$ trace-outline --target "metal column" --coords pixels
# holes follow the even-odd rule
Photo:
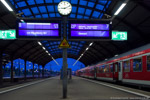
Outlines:
[[[25,65],[24,72],[24,80],[26,80],[26,60],[24,60],[24,67]]]
[[[42,66],[42,78],[44,78],[44,66]]]
[[[33,78],[34,80],[34,62],[33,64],[33,68],[32,72]]]
[[[2,52],[0,50],[0,86],[4,85],[3,84],[3,74],[2,61]]]
[[[13,57],[11,57],[11,82],[15,81],[14,80],[14,76],[13,67]]]
[[[63,48],[63,98],[67,98],[67,81],[68,83],[67,76],[67,48]],[[63,31],[63,38],[67,37],[67,16],[64,16],[63,19],[63,26],[64,24]]]

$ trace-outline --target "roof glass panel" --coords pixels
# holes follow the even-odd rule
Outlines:
[[[31,14],[30,10],[28,9],[24,9],[21,11],[23,11],[25,16],[30,16]]]
[[[95,3],[91,2],[88,2],[88,6],[90,7],[94,7]]]
[[[51,0],[45,0],[46,3],[53,3],[53,1]]]
[[[37,7],[33,7],[32,9],[31,7],[32,12],[35,14],[39,14],[39,11]]]
[[[55,13],[50,13],[50,15],[49,13],[50,17],[55,17]]]
[[[85,5],[83,6],[87,5],[87,1],[84,0],[80,0],[80,4],[79,2],[80,5]]]
[[[54,6],[47,6],[48,10],[48,12],[54,12]]]
[[[73,6],[72,7],[72,12],[75,13],[76,13],[77,9],[77,7]]]
[[[89,17],[88,16],[84,16],[84,19],[89,19]]]
[[[43,19],[44,18],[48,18],[48,14],[42,14]]]
[[[82,14],[85,12],[85,8],[80,8],[79,6],[78,11],[79,12],[77,13]]]
[[[107,0],[103,0],[102,2],[102,0],[98,0],[98,3],[105,5],[107,2]]]
[[[40,6],[39,9],[41,13],[46,13],[47,11],[46,12],[46,7],[44,6]]]
[[[42,0],[35,0],[37,4],[41,4],[45,2]]]
[[[97,4],[96,7],[96,9],[103,10],[104,6],[102,5]]]
[[[20,8],[21,7],[27,6],[25,2],[23,0],[22,2],[18,2],[17,4]]]
[[[56,13],[56,17],[61,17],[59,13]]]
[[[76,16],[76,14],[71,14],[70,16],[71,18],[75,18]]]
[[[85,15],[89,15],[87,16],[91,15],[92,10],[88,9],[86,9]]]
[[[35,4],[34,0],[27,0],[28,4],[30,5],[34,5]]]
[[[62,0],[54,0],[54,3],[58,3]]]
[[[100,14],[100,12],[96,11],[94,11],[92,17],[98,18]]]
[[[41,15],[37,15],[34,17],[38,18],[41,18]]]
[[[78,0],[71,0],[71,4],[77,4],[78,2]]]

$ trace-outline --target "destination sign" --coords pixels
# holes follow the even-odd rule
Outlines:
[[[58,30],[19,30],[19,36],[59,36],[59,34]]]
[[[91,23],[84,24],[86,23],[71,23],[70,26],[70,38],[73,39],[82,39],[80,40],[89,39],[110,39],[110,25],[109,23],[111,22],[107,22],[107,23],[104,24],[104,23],[97,24],[93,23],[89,24]]]
[[[19,23],[19,29],[58,29],[59,28],[58,23]]]
[[[44,22],[44,23],[39,22],[41,23],[35,22],[29,22],[23,23],[19,22],[18,25],[18,34],[17,34],[19,38],[47,38],[60,37],[59,33],[60,33],[59,27],[59,23],[48,23]]]
[[[109,24],[71,24],[71,29],[75,29],[84,30],[109,30]]]
[[[109,31],[71,31],[71,36],[80,37],[109,37]]]

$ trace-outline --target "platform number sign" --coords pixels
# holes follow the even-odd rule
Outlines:
[[[0,30],[0,39],[16,39],[16,30]]]
[[[112,31],[112,40],[127,40],[127,32],[114,31]]]

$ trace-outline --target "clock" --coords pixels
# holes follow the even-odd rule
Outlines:
[[[61,15],[66,16],[70,14],[72,10],[72,6],[69,2],[65,1],[63,1],[59,3],[58,6],[58,11]]]

